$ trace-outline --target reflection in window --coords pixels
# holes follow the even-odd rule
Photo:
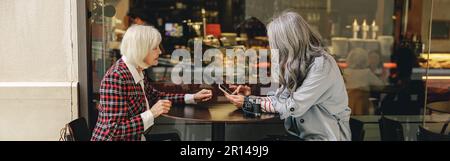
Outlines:
[[[203,52],[210,48],[218,48],[223,52],[227,49],[268,49],[268,44],[264,25],[276,14],[288,9],[299,13],[316,30],[321,34],[325,42],[342,71],[349,96],[349,105],[353,111],[353,115],[388,115],[397,116],[408,115],[420,122],[422,114],[429,114],[428,110],[424,108],[425,102],[449,101],[450,71],[450,43],[448,27],[449,18],[447,11],[450,3],[444,0],[436,0],[432,7],[430,1],[392,0],[213,0],[185,0],[181,1],[167,0],[92,0],[90,10],[103,6],[115,6],[115,16],[94,15],[90,19],[94,93],[98,90],[100,80],[110,65],[120,58],[120,41],[127,27],[133,23],[136,16],[127,17],[128,10],[138,8],[135,14],[140,14],[146,24],[155,26],[163,35],[162,47],[164,51],[160,58],[159,66],[150,69],[146,72],[157,88],[164,88],[165,91],[172,92],[195,90],[198,86],[186,85],[178,86],[171,83],[170,73],[175,63],[170,60],[172,52],[177,49],[185,49],[193,53],[194,40],[203,40]],[[433,14],[433,22],[431,40],[429,40],[429,17]],[[266,61],[257,66],[271,66]],[[207,66],[209,62],[202,62],[202,65]],[[431,44],[430,55],[427,50]]]

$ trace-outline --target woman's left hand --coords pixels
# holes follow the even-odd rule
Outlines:
[[[236,90],[231,94],[240,94],[246,96],[252,95],[251,94],[251,87],[250,87],[246,85],[230,85],[229,88],[233,90]]]
[[[241,95],[231,95],[227,94],[225,95],[226,97],[229,101],[231,103],[237,107],[240,108],[242,108],[244,103],[245,96]]]
[[[194,95],[194,99],[197,103],[201,102],[205,102],[211,99],[212,97],[212,92],[213,91],[204,89],[200,91],[195,94]]]

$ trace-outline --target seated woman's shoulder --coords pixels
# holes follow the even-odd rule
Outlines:
[[[132,76],[129,73],[128,68],[124,65],[119,64],[121,63],[116,63],[112,65],[105,74],[104,78],[122,79],[126,79],[127,77]]]
[[[333,64],[334,58],[332,56],[326,53],[323,54],[319,56],[315,57],[313,63],[311,65],[311,69],[314,70],[330,70],[333,66],[334,62]]]

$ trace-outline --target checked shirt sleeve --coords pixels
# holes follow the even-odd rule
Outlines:
[[[169,93],[161,92],[152,87],[149,82],[148,79],[144,78],[146,91],[148,92],[149,97],[153,102],[157,102],[159,100],[168,100],[175,104],[185,104],[185,94]]]

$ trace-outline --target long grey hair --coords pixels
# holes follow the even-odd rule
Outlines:
[[[320,35],[314,31],[312,29],[304,19],[297,13],[288,11],[281,14],[273,19],[267,26],[269,42],[271,49],[278,49],[279,53],[280,70],[279,77],[279,82],[281,86],[281,89],[278,95],[287,89],[291,93],[295,92],[295,90],[301,86],[307,75],[310,66],[316,57],[322,56],[327,50],[324,46]]]

